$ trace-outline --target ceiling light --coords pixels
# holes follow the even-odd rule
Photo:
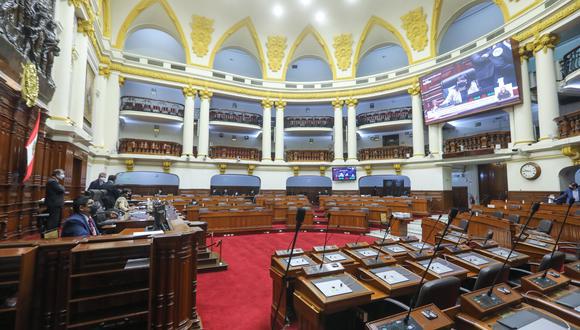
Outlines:
[[[324,11],[320,10],[316,12],[315,16],[315,20],[320,23],[324,22],[326,19],[326,15]]]
[[[347,0],[345,1],[349,4],[353,4],[357,2],[357,0]]]
[[[277,4],[273,6],[273,15],[277,17],[281,17],[283,15],[284,11],[283,7],[281,5]]]
[[[300,0],[301,4],[305,6],[305,7],[310,5],[312,1],[313,0]]]

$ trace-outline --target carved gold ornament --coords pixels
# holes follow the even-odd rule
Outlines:
[[[356,107],[357,103],[358,105],[358,100],[353,98],[350,98],[346,100],[345,103],[349,109],[350,108]]]
[[[565,156],[569,157],[572,161],[574,165],[580,165],[580,147],[576,146],[566,146],[561,149],[562,154]]]
[[[204,57],[208,53],[209,49],[209,45],[211,41],[214,30],[214,20],[209,18],[197,15],[192,15],[192,21],[191,25],[192,31],[191,35],[193,47],[192,48],[195,55],[199,57]]]
[[[284,110],[285,106],[286,108],[287,103],[286,101],[278,100],[280,101],[276,101],[275,104],[277,110]]]
[[[415,81],[412,86],[407,89],[408,94],[413,95],[411,96],[419,95],[420,93],[420,86],[418,82],[419,81]]]
[[[576,13],[577,10],[580,9],[580,1],[574,1],[569,5],[561,10],[558,11],[553,15],[547,18],[541,20],[536,23],[531,27],[524,31],[514,36],[513,38],[518,41],[522,41],[528,38],[533,36],[538,35],[544,30],[549,27],[559,22],[565,18]]]
[[[253,173],[256,167],[256,165],[250,164],[249,166],[248,164],[248,168],[247,171],[248,175],[253,175]]]
[[[533,50],[534,54],[540,51],[546,52],[549,48],[553,49],[559,41],[559,37],[557,35],[547,33],[549,34],[537,35],[535,37],[533,43]]]
[[[212,92],[208,90],[201,90],[199,93],[200,98],[203,100],[209,100],[213,96],[213,92]]]
[[[220,164],[218,165],[219,173],[222,175],[226,173],[227,165],[228,164]]]
[[[406,33],[407,38],[410,40],[412,48],[416,51],[422,51],[426,47],[428,39],[427,34],[428,28],[426,20],[426,15],[424,12],[422,6],[416,9],[409,12],[401,17],[402,22],[402,26]]]
[[[320,166],[319,168],[320,174],[321,176],[325,176],[325,174],[327,167],[325,166]]]
[[[267,49],[268,65],[271,71],[276,72],[280,70],[282,66],[282,63],[287,45],[287,38],[283,36],[277,35],[269,36],[268,35],[266,45]]]
[[[94,34],[93,18],[92,17],[90,18],[85,20],[79,19],[77,22],[77,31],[84,34],[88,36]]]
[[[126,161],[125,159],[125,164],[127,171],[133,171],[134,169],[134,160],[132,159],[127,159]]]
[[[351,63],[353,40],[352,34],[341,34],[334,37],[333,46],[335,50],[335,55],[337,62],[338,68],[344,71],[350,69]]]
[[[292,169],[294,176],[298,176],[299,175],[300,167],[298,166],[292,166]]]
[[[533,42],[531,42],[524,44],[520,44],[520,46],[518,50],[519,55],[522,60],[527,60],[531,57],[533,56],[533,52],[534,46]]]
[[[163,169],[164,172],[166,173],[170,173],[170,171],[172,163],[171,161],[163,161],[162,165]]]
[[[196,89],[195,89],[190,85],[188,86],[183,88],[183,92],[184,96],[189,97],[195,97],[197,93]]]
[[[30,107],[34,106],[38,97],[39,93],[39,81],[36,66],[32,63],[29,62],[25,64],[22,64],[21,87],[21,94],[22,98],[26,101],[26,106]]]
[[[269,99],[263,99],[261,103],[263,108],[272,108],[274,104],[274,101],[273,101]]]
[[[106,66],[100,66],[99,69],[99,75],[103,76],[108,79],[111,73],[110,67]]]
[[[334,109],[342,108],[342,107],[344,103],[344,101],[340,99],[336,98],[336,99],[332,101],[332,105]]]
[[[398,164],[393,164],[393,168],[394,168],[396,174],[399,175],[401,174],[402,170],[402,165],[397,163]]]
[[[372,165],[365,165],[364,169],[367,175],[371,175],[372,173]]]
[[[120,86],[124,86],[125,82],[125,77],[121,76],[119,76],[118,81],[118,82]]]

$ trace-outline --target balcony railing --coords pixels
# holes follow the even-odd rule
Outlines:
[[[247,160],[260,161],[261,157],[261,151],[257,149],[251,148],[230,147],[224,146],[211,146],[209,153],[210,158],[219,159],[234,159]]]
[[[154,155],[181,156],[182,150],[182,145],[178,143],[173,142],[144,140],[138,139],[132,139],[126,138],[124,139],[120,139],[119,142],[118,152],[122,153],[143,154]],[[194,154],[198,154],[196,150],[194,150]]]
[[[412,117],[412,112],[411,108],[405,107],[403,108],[399,108],[384,110],[375,111],[361,114],[357,115],[357,126],[360,126],[370,124],[387,122],[391,121],[410,120]]]
[[[580,135],[580,109],[578,111],[561,116],[556,119],[559,129],[559,134],[560,138],[565,138]]]
[[[580,46],[578,46],[572,50],[566,54],[565,54],[563,58],[560,62],[562,75],[563,78],[566,78],[569,74],[574,72],[580,68]]]
[[[167,101],[157,100],[147,98],[130,96],[121,97],[121,106],[120,110],[125,110],[146,112],[160,114],[182,117],[184,116],[184,105],[177,103]]]
[[[290,150],[286,152],[286,162],[328,162],[334,160],[334,152],[326,150]]]
[[[489,132],[463,137],[449,139],[444,141],[444,158],[457,157],[472,156],[480,154],[491,154],[496,146],[499,145],[503,148],[507,148],[509,143],[511,142],[510,131],[497,131],[495,132]]]
[[[392,146],[390,147],[371,148],[363,149],[359,150],[358,155],[358,159],[362,161],[369,160],[374,160],[397,159],[406,159],[412,156],[413,152],[413,148],[409,146]]]
[[[251,113],[239,111],[223,109],[211,109],[210,114],[210,121],[218,121],[239,123],[262,126],[262,115]]]
[[[307,117],[285,117],[284,124],[286,128],[302,128],[300,127],[309,128],[334,128],[334,118],[329,116],[316,117],[314,116],[309,116]]]

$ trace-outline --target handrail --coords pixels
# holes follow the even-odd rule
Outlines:
[[[119,144],[118,149],[119,153],[147,154],[156,155],[160,155],[181,156],[182,146],[181,144],[175,142],[163,141],[159,141],[136,139],[128,138],[119,139]],[[196,154],[196,150],[194,150],[194,154]]]
[[[560,61],[562,77],[565,79],[568,75],[574,72],[580,68],[580,45],[575,48],[569,52],[564,55],[562,60]]]
[[[227,109],[211,108],[210,111],[210,121],[217,121],[234,122],[262,126],[263,121],[263,117],[259,114],[241,111]]]
[[[391,121],[408,120],[412,119],[412,109],[409,107],[399,107],[401,108],[386,109],[363,113],[356,116],[357,126],[360,126],[368,124],[387,122]]]
[[[467,151],[489,149],[493,149],[497,143],[502,146],[500,148],[507,148],[508,144],[511,140],[511,136],[509,131],[496,131],[492,132],[487,132],[463,137],[451,138],[444,141],[444,153],[453,153]]]
[[[284,126],[287,128],[309,127],[324,128],[332,128],[334,125],[334,118],[330,116],[289,116],[284,118]]]
[[[367,160],[373,160],[396,159],[405,159],[410,158],[413,154],[413,148],[410,146],[392,146],[388,147],[368,148],[359,150],[358,155],[358,159],[362,161]]]
[[[290,150],[286,152],[286,162],[317,161],[332,161],[334,157],[334,152],[326,150]]]
[[[226,146],[211,146],[209,152],[210,158],[221,159],[234,159],[260,161],[261,159],[261,150],[254,148],[232,147]]]
[[[156,113],[182,117],[184,116],[184,105],[175,102],[160,100],[152,99],[143,97],[131,96],[122,96],[121,101],[120,110],[138,111],[152,113]]]
[[[559,129],[559,138],[565,138],[580,135],[580,110],[571,113],[565,114],[555,119],[558,125]]]

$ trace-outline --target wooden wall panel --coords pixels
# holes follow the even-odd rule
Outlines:
[[[511,201],[526,201],[526,203],[541,202],[546,202],[548,196],[552,194],[557,197],[562,192],[554,191],[508,191],[508,199]]]
[[[431,212],[438,213],[444,213],[448,212],[451,207],[453,207],[453,193],[451,190],[447,191],[425,191],[413,190],[411,192],[411,196],[416,196],[420,198],[424,198],[431,201],[430,208]]]

